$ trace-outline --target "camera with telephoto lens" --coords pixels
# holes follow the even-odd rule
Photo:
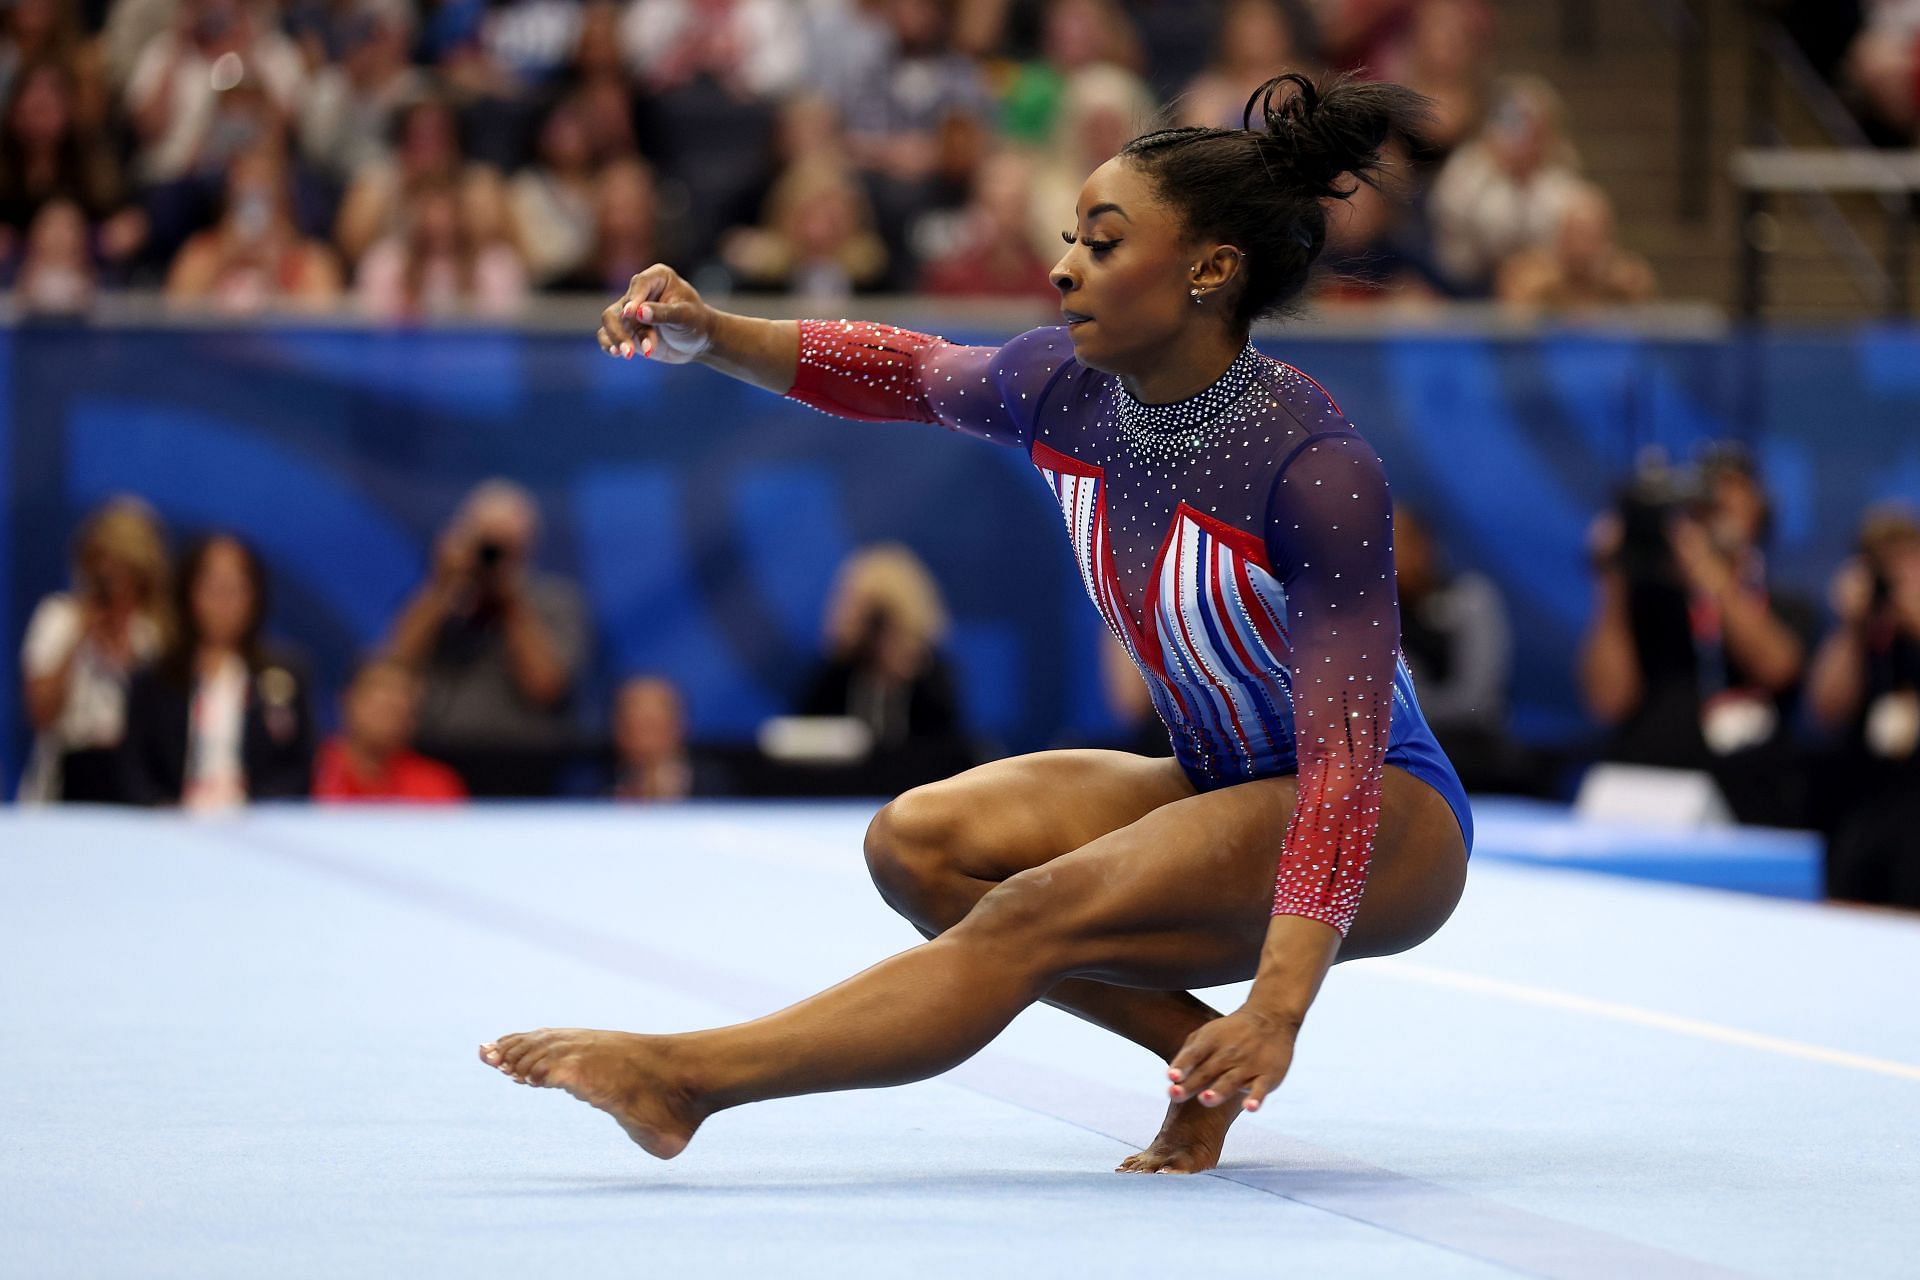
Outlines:
[[[1679,576],[1668,532],[1674,521],[1682,516],[1703,517],[1708,495],[1699,468],[1671,465],[1663,456],[1643,459],[1615,501],[1622,532],[1615,563],[1631,582],[1655,584],[1678,584]]]

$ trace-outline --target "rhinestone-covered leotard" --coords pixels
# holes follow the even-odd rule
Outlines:
[[[1175,405],[1148,405],[1133,398],[1117,378],[1078,364],[1066,329],[1035,329],[999,349],[961,346],[927,335],[865,322],[802,321],[794,398],[843,417],[937,422],[993,442],[1024,449],[1060,502],[1087,592],[1144,676],[1183,770],[1201,790],[1296,771],[1299,797],[1282,846],[1273,912],[1318,918],[1346,934],[1361,898],[1378,823],[1383,766],[1391,762],[1434,786],[1451,805],[1471,845],[1470,813],[1460,783],[1422,716],[1399,646],[1390,500],[1381,462],[1316,382],[1247,346],[1215,385]]]

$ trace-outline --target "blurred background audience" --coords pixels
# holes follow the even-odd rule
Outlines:
[[[1559,98],[1537,77],[1494,74],[1491,8],[1482,0],[1381,4],[1366,0],[865,0],[333,0],[122,0],[76,7],[56,0],[14,0],[0,43],[0,280],[19,279],[35,219],[53,201],[69,202],[43,231],[31,291],[42,310],[74,310],[102,290],[151,286],[232,309],[308,308],[342,299],[386,320],[464,307],[505,318],[537,292],[597,289],[657,258],[702,283],[830,297],[896,289],[1045,298],[1036,265],[1052,262],[1081,177],[1134,133],[1166,122],[1237,125],[1250,88],[1281,69],[1340,69],[1408,82],[1435,100],[1434,126],[1344,248],[1372,245],[1387,261],[1341,301],[1384,301],[1389,280],[1437,275],[1451,294],[1524,296],[1533,307],[1649,292],[1629,253],[1600,247],[1611,221],[1591,202],[1568,229],[1576,153]],[[1912,3],[1886,0],[1833,63],[1872,117],[1911,128]],[[1033,253],[1020,254],[1006,233],[1023,205]],[[74,207],[83,218],[89,270],[76,261]],[[1507,260],[1526,253],[1539,260],[1502,286]],[[970,284],[960,266],[971,258],[990,259]]]
[[[1596,599],[1577,662],[1583,703],[1610,735],[1601,752],[1607,761],[1708,772],[1738,819],[1790,827],[1806,821],[1808,790],[1793,740],[1796,710],[1816,621],[1813,609],[1769,581],[1765,550],[1773,516],[1757,467],[1742,450],[1728,444],[1709,451],[1697,466],[1679,467],[1650,456],[1628,481],[1615,510],[1596,519],[1591,538]]]
[[[75,538],[71,589],[41,599],[29,620],[22,648],[23,702],[36,738],[17,796],[22,803],[115,800],[121,795],[120,748],[125,735],[127,690],[134,671],[157,656],[172,631],[169,564],[163,534],[153,513],[136,498],[113,499],[87,518]]]
[[[391,324],[458,316],[508,322],[540,293],[611,293],[656,259],[709,288],[789,292],[813,304],[894,291],[1051,304],[1047,275],[1085,175],[1137,132],[1169,123],[1237,125],[1251,87],[1283,69],[1339,70],[1412,84],[1435,101],[1428,136],[1390,151],[1381,179],[1333,208],[1315,301],[1361,308],[1489,299],[1524,316],[1562,317],[1654,298],[1661,286],[1604,188],[1606,147],[1581,164],[1582,124],[1543,77],[1495,61],[1497,8],[1482,0],[101,0],[13,0],[0,9],[0,285],[16,313],[74,317],[124,289],[233,315],[349,309]],[[811,788],[895,791],[973,760],[939,586],[919,557],[897,544],[866,547],[844,565],[826,607],[826,646],[794,709],[856,722],[874,748],[840,775],[757,758],[742,743],[693,744],[677,670],[630,678],[607,701],[582,590],[534,565],[540,513],[525,490],[494,480],[472,491],[439,539],[429,573],[392,619],[387,649],[357,668],[339,701],[339,732],[314,754],[313,693],[298,657],[261,639],[266,568],[230,535],[197,541],[174,577],[159,522],[135,499],[106,504],[76,534],[71,587],[39,601],[21,643],[23,705],[35,739],[19,796],[30,801],[118,799],[211,808],[272,796],[425,799],[599,791],[640,801]],[[1920,903],[1920,527],[1909,512],[1874,511],[1832,585],[1829,631],[1775,579],[1767,558],[1771,504],[1752,459],[1719,449],[1693,465],[1640,466],[1592,530],[1594,604],[1574,672],[1601,758],[1705,773],[1743,820],[1814,824],[1828,835],[1830,891],[1858,901]],[[1516,641],[1494,584],[1403,507],[1397,541],[1404,649],[1429,718],[1471,787],[1556,794],[1566,780],[1517,743],[1507,715]],[[1877,143],[1911,148],[1920,111],[1920,0],[1774,6]],[[1137,669],[1109,644],[1093,691],[1131,750],[1169,750]]]
[[[1830,594],[1834,624],[1814,657],[1806,690],[1812,722],[1829,736],[1828,756],[1820,770],[1814,821],[1828,836],[1827,891],[1835,898],[1920,908],[1920,518],[1907,508],[1870,511],[1861,528],[1858,554],[1835,573]]]
[[[464,783],[452,769],[413,750],[422,681],[409,666],[391,657],[377,656],[362,663],[352,676],[341,699],[341,732],[323,742],[316,756],[312,793],[314,799],[328,802],[397,801],[417,803],[452,803],[468,798]]]
[[[826,608],[824,651],[795,708],[802,715],[852,718],[866,729],[873,757],[912,762],[911,771],[933,778],[953,773],[950,763],[970,756],[954,674],[940,647],[949,626],[946,606],[932,574],[916,554],[902,544],[879,544],[857,551],[841,566]]]
[[[141,805],[177,805],[197,812],[226,809],[256,800],[306,797],[310,792],[314,736],[311,691],[302,660],[291,650],[263,638],[268,586],[264,564],[247,544],[231,534],[211,534],[194,541],[182,555],[175,580],[172,635],[156,660],[133,677],[127,698],[121,800]]]
[[[582,595],[571,581],[537,569],[533,563],[540,513],[530,493],[509,481],[495,479],[474,488],[439,538],[430,574],[404,606],[390,633],[390,654],[424,679],[418,734],[424,752],[453,766],[476,796],[551,794],[580,739],[572,698],[588,654],[589,633]]]
[[[652,674],[627,678],[616,692],[613,712],[612,743],[616,760],[610,794],[615,800],[653,802],[732,795],[736,785],[725,765],[690,747],[683,694],[670,679]]]
[[[1394,555],[1400,606],[1402,652],[1418,689],[1421,709],[1468,789],[1480,791],[1526,791],[1533,788],[1521,753],[1507,732],[1508,696],[1512,670],[1512,636],[1504,600],[1497,586],[1485,575],[1455,566],[1413,508],[1397,503],[1394,515]]]

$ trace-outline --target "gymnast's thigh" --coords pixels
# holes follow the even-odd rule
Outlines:
[[[913,789],[889,804],[875,824],[875,837],[935,850],[950,870],[980,880],[994,883],[1070,852],[1136,822],[1157,809],[1197,794],[1175,760],[1107,750],[1076,749],[1040,752],[987,763],[940,782]]]
[[[1152,988],[1211,986],[1253,978],[1269,924],[1279,859],[1298,793],[1297,779],[1286,774],[1198,794],[1165,805],[1040,867],[1017,874],[984,899],[967,924],[989,929],[1010,927],[1063,949],[1071,973],[1116,984]],[[1431,934],[1454,908],[1464,879],[1464,845],[1450,809],[1425,783],[1391,766],[1383,780],[1382,815],[1366,891],[1340,960],[1401,951]]]

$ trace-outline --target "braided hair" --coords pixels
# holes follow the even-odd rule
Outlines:
[[[1416,141],[1430,116],[1430,100],[1397,84],[1358,81],[1343,74],[1320,83],[1296,71],[1267,80],[1250,96],[1241,128],[1185,127],[1157,130],[1133,139],[1119,152],[1147,175],[1160,199],[1176,211],[1188,236],[1233,245],[1241,251],[1244,286],[1235,301],[1233,319],[1243,329],[1258,318],[1284,311],[1301,292],[1326,239],[1325,200],[1350,198],[1361,182],[1376,184],[1383,149],[1393,137]]]

